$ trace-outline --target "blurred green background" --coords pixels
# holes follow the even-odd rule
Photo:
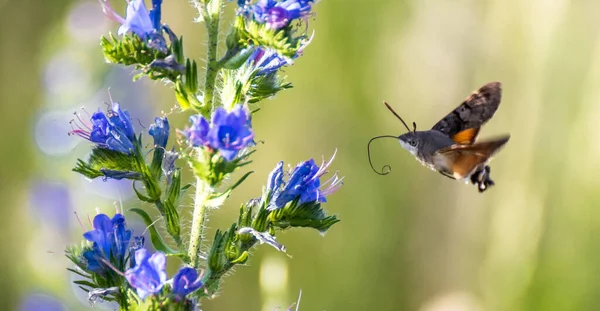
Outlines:
[[[301,310],[411,310],[434,311],[508,310],[598,310],[600,289],[600,118],[600,1],[536,0],[445,1],[441,0],[323,0],[315,6],[316,18],[309,23],[316,32],[314,40],[294,66],[285,70],[294,88],[260,104],[263,109],[253,120],[260,145],[249,170],[256,171],[222,209],[210,213],[209,238],[216,228],[228,227],[237,214],[239,203],[258,195],[267,175],[279,159],[293,164],[306,159],[328,157],[338,148],[333,168],[346,176],[344,188],[331,197],[325,208],[343,220],[323,237],[314,231],[292,230],[279,235],[292,259],[266,246],[259,247],[247,267],[240,267],[227,278],[218,297],[204,305],[204,310],[271,310],[288,307],[302,290]],[[83,310],[89,307],[82,292],[72,286],[63,246],[80,241],[83,230],[72,213],[95,215],[97,209],[110,212],[116,204],[127,208],[137,206],[128,183],[89,182],[69,170],[78,157],[85,157],[90,145],[67,135],[72,112],[83,106],[92,111],[108,100],[107,90],[146,127],[160,111],[168,111],[176,104],[168,87],[145,79],[131,84],[132,71],[104,64],[98,38],[118,27],[104,18],[95,0],[0,0],[0,109],[1,115],[0,196],[4,213],[0,220],[0,305],[7,310],[47,310],[34,305],[56,305],[56,310]],[[503,102],[492,121],[480,132],[481,139],[510,132],[511,140],[492,164],[492,175],[497,185],[483,195],[473,188],[425,169],[391,140],[381,140],[373,145],[375,165],[392,164],[392,173],[384,177],[372,173],[366,158],[366,143],[372,136],[403,133],[403,126],[380,104],[386,99],[406,120],[416,121],[420,129],[429,128],[476,89],[489,81],[502,81],[504,88]],[[165,0],[162,19],[185,38],[187,53],[202,59],[205,47],[203,25],[192,23],[195,14],[186,1]],[[173,126],[184,127],[188,114],[171,115]],[[236,3],[227,4],[229,17]]]

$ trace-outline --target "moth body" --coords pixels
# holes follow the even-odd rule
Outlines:
[[[439,171],[447,166],[446,161],[435,155],[437,151],[452,145],[456,143],[446,135],[436,130],[430,130],[428,131],[420,131],[410,132],[400,135],[398,138],[400,144],[404,149],[408,151],[423,165],[435,171]]]
[[[404,124],[408,132],[397,137],[401,147],[409,152],[423,165],[450,178],[458,180],[464,180],[477,186],[481,193],[494,184],[490,177],[490,169],[488,164],[494,154],[498,152],[508,141],[511,136],[505,135],[494,139],[476,142],[477,136],[481,127],[492,117],[498,108],[502,95],[501,82],[492,82],[485,85],[470,95],[457,107],[433,126],[430,130],[422,131],[416,131],[416,125],[413,121],[413,129],[411,130],[401,117],[386,103],[387,108]],[[385,137],[395,137],[390,135],[376,137],[370,140]],[[381,175],[387,174],[382,171]]]

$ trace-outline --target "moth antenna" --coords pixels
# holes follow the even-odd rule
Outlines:
[[[384,103],[389,110],[400,120],[408,131],[409,132],[411,131],[405,122],[391,107],[387,102],[384,102]]]
[[[139,118],[133,118],[132,120],[134,119],[138,121],[138,123],[140,126],[141,127],[144,129],[146,129],[146,127],[144,126]]]
[[[382,138],[391,138],[398,139],[398,137],[397,136],[389,135],[384,135],[380,136],[377,136],[372,138],[369,142],[367,146],[369,163],[373,171],[380,175],[388,175],[391,170],[391,166],[389,165],[384,165],[381,170],[381,172],[378,172],[374,167],[372,163],[371,155],[370,150],[370,145],[374,140]],[[387,172],[386,170],[387,167]]]
[[[417,127],[416,122],[413,122],[413,132],[416,132]]]

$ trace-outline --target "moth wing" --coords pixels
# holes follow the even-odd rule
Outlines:
[[[480,127],[492,118],[500,103],[502,94],[501,82],[492,82],[483,86],[478,90],[474,92],[462,103],[455,109],[434,125],[432,129],[443,133],[451,137],[467,129],[476,128]]]
[[[455,179],[463,179],[469,177],[477,167],[489,161],[491,157],[503,147],[510,138],[508,135],[497,139],[470,145],[464,145],[456,144],[436,151],[436,157],[445,162],[447,171],[441,171],[442,174]]]
[[[473,144],[479,132],[480,128],[470,128],[465,130],[464,130],[452,136],[452,139],[456,144],[469,145]]]

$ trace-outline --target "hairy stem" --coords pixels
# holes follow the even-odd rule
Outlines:
[[[207,1],[195,2],[204,21],[206,26],[208,37],[207,62],[205,79],[203,105],[207,110],[211,111],[213,106],[216,79],[219,68],[219,64],[217,60],[217,54],[219,22],[222,6],[222,0],[209,0]],[[198,267],[199,262],[199,258],[198,254],[200,247],[207,210],[207,202],[212,192],[212,188],[201,179],[196,178],[196,192],[194,200],[194,206],[192,224],[188,252],[190,263],[193,267]]]
[[[204,181],[196,177],[196,190],[194,200],[194,207],[192,219],[192,224],[188,252],[188,256],[190,260],[190,264],[194,267],[198,268],[199,258],[199,251],[202,238],[207,208],[207,202],[213,189]]]
[[[218,34],[219,28],[219,22],[222,4],[222,0],[212,0],[207,4],[201,8],[200,12],[205,22],[208,36],[207,53],[207,62],[205,78],[204,93],[204,105],[212,108],[214,99],[215,87],[216,80],[220,64],[217,60]]]

